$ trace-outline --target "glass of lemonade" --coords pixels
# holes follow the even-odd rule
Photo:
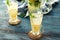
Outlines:
[[[15,24],[13,25],[20,23],[20,19],[19,21],[17,17],[18,13],[18,3],[14,0],[9,0],[9,5],[7,6],[9,14],[10,20],[9,18],[9,23],[11,24]]]
[[[34,18],[30,16],[30,20],[32,28],[32,31],[31,31],[35,36],[35,34],[38,35],[42,32],[40,32],[41,26],[42,25],[41,22],[42,24],[43,14],[39,13],[35,13],[31,14],[35,16],[35,18]]]
[[[42,7],[42,0],[28,0],[28,11],[29,11],[29,15],[30,15],[30,23],[31,23],[31,28],[33,29],[28,34],[30,38],[34,39],[34,38],[37,38],[41,36],[40,34],[41,34],[41,25],[42,25],[43,14],[42,13],[41,7]],[[40,36],[39,35],[40,35]]]

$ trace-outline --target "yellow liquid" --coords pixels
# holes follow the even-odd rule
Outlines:
[[[32,32],[37,33],[41,32],[40,31],[40,25],[32,25]]]
[[[8,6],[9,16],[10,16],[10,20],[16,20],[17,19],[18,9],[18,5],[19,4],[12,2],[10,6]]]
[[[10,19],[13,20],[17,19],[17,10],[15,9],[10,9],[9,12]]]
[[[43,18],[43,14],[32,14],[37,18],[34,18],[30,17],[30,20],[32,28],[32,32],[36,34],[39,34],[40,32],[42,19]]]

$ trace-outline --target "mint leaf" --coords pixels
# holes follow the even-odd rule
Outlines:
[[[45,1],[48,2],[48,0]]]
[[[9,0],[6,0],[6,3],[9,7],[10,5]]]
[[[30,16],[33,18],[36,18],[34,15],[33,16],[31,12],[29,15]]]
[[[42,3],[38,0],[36,0],[34,3],[35,6],[37,7]]]
[[[33,3],[29,2],[30,5],[33,5],[31,4]]]

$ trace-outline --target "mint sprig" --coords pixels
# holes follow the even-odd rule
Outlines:
[[[10,5],[10,4],[9,0],[6,0],[6,3],[9,7]]]
[[[42,1],[36,0],[32,0],[34,1],[30,0],[29,3],[30,5],[34,5],[36,7],[40,6],[41,2]]]

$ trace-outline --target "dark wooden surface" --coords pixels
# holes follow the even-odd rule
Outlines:
[[[17,17],[21,20],[21,24],[14,26],[9,25],[8,22],[9,16],[8,15],[7,8],[3,2],[3,0],[0,0],[0,40],[32,40],[28,37],[27,33],[31,30],[30,21],[29,23],[29,18],[23,18]],[[44,35],[42,39],[40,40],[60,40],[60,1],[59,4],[54,7],[56,8],[52,8],[54,9],[49,13],[50,14],[44,15],[43,19],[42,26],[44,29]]]

